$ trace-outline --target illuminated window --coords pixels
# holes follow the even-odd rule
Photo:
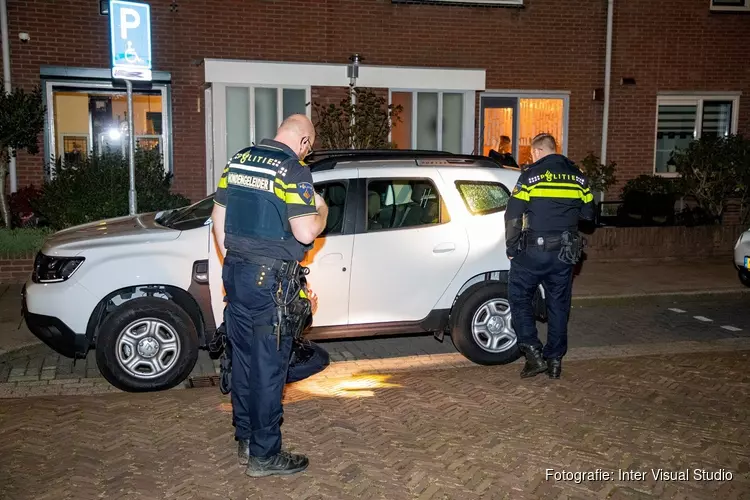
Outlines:
[[[568,95],[555,96],[551,95],[531,95],[527,96],[492,94],[484,94],[480,100],[480,151],[487,156],[491,150],[511,154],[519,165],[526,165],[532,163],[531,152],[531,140],[540,133],[549,133],[555,138],[558,146],[558,153],[565,154],[567,149],[567,138],[566,121],[568,105]]]

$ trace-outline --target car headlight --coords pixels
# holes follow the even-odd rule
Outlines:
[[[44,283],[63,282],[70,278],[78,269],[85,260],[83,257],[57,257],[47,256],[41,253],[38,253],[34,263],[34,269],[32,275],[32,281],[36,283]]]

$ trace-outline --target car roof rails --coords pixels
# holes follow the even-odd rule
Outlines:
[[[389,160],[403,159],[416,162],[416,166],[474,166],[479,167],[483,166],[513,170],[518,170],[501,164],[497,159],[481,155],[467,155],[435,150],[389,149],[359,150],[352,149],[348,150],[329,150],[317,151],[308,156],[307,160],[312,171],[320,171],[334,169],[338,163],[345,162]]]

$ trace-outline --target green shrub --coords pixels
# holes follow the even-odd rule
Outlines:
[[[40,197],[34,207],[42,220],[53,228],[58,229],[105,219],[128,215],[129,170],[127,157],[118,151],[109,151],[97,156],[84,157],[78,161],[63,165],[58,161],[53,179],[45,183]],[[164,171],[161,156],[157,150],[137,150],[135,155],[136,171],[136,191],[138,212],[142,213],[181,207],[191,203],[184,196],[170,192],[172,176]]]
[[[6,229],[0,229],[0,255],[13,258],[36,252],[41,249],[45,239],[52,233],[52,230],[47,228],[19,228],[10,230]]]
[[[652,175],[641,175],[626,182],[621,195],[622,205],[621,211],[623,215],[632,219],[640,220],[643,224],[660,223],[670,223],[674,216],[674,205],[681,195],[680,185],[673,179]]]

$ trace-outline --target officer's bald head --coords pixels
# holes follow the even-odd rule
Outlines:
[[[555,154],[557,151],[556,141],[552,135],[546,133],[542,133],[533,138],[531,144],[531,152],[533,161],[536,162],[545,157],[551,154]]]
[[[307,116],[300,114],[294,114],[285,119],[279,127],[275,140],[289,146],[297,155],[300,159],[304,159],[312,150],[312,146],[315,141],[315,131],[314,126],[311,121]]]

